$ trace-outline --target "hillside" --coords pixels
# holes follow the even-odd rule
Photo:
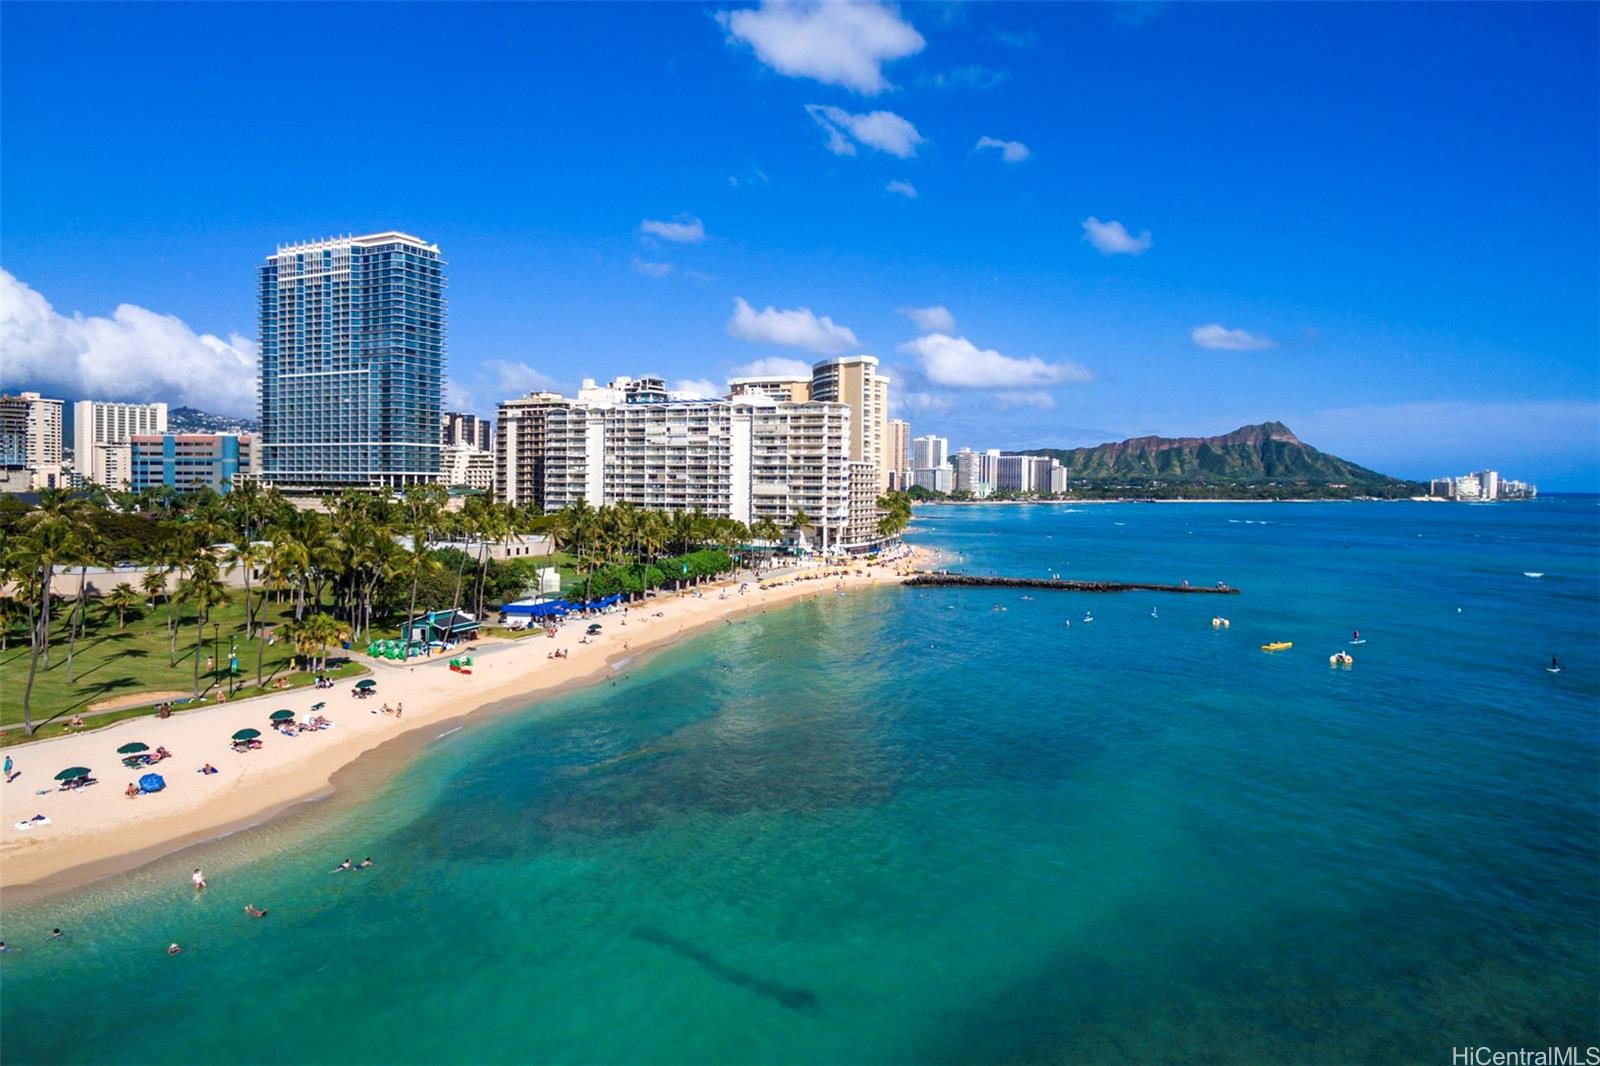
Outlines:
[[[260,432],[257,419],[213,414],[190,407],[180,406],[170,409],[168,417],[169,432],[181,433],[222,432]]]
[[[1301,441],[1284,423],[1269,422],[1240,428],[1221,436],[1180,438],[1142,437],[1088,448],[1066,449],[1030,449],[1027,454],[1054,456],[1066,469],[1075,489],[1149,486],[1151,495],[1357,495],[1406,496],[1422,491],[1420,485],[1391,477],[1321,451]]]

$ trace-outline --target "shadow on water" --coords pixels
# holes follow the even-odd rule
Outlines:
[[[814,1013],[820,1009],[817,995],[808,989],[786,985],[730,967],[695,945],[655,929],[637,926],[633,931],[634,938],[660,947],[696,964],[719,979],[772,1000],[791,1010]]]

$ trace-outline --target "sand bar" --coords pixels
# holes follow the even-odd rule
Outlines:
[[[840,588],[860,588],[903,581],[927,558],[920,553],[884,565],[816,566],[792,571],[740,594],[738,581],[702,585],[697,593],[667,594],[632,605],[627,613],[603,616],[601,634],[584,644],[586,625],[570,620],[553,639],[540,635],[476,642],[471,675],[449,670],[447,657],[372,665],[378,695],[357,700],[347,679],[331,689],[300,689],[194,710],[165,719],[146,717],[9,749],[20,775],[0,788],[0,883],[12,900],[32,898],[125,871],[218,833],[261,821],[296,803],[330,793],[333,774],[387,741],[491,705],[540,696],[612,674],[611,662],[661,646],[736,615]],[[268,728],[271,711],[286,707],[304,722],[319,701],[334,728],[288,737]],[[168,749],[174,756],[151,768],[125,769],[116,749],[132,740]],[[78,791],[60,792],[53,775],[71,766],[90,767],[99,783]],[[161,773],[168,785],[162,792],[129,798],[125,786],[149,772]],[[242,754],[232,750],[230,736],[245,727],[262,730],[262,747]],[[23,831],[16,824],[41,813],[51,821]],[[403,706],[403,717],[373,712],[384,705]],[[211,776],[197,772],[207,762],[221,771]],[[558,648],[569,657],[548,658]]]

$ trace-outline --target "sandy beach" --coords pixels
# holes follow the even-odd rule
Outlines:
[[[786,572],[740,591],[739,581],[712,583],[682,593],[662,595],[598,618],[604,628],[590,643],[583,643],[587,623],[573,618],[552,638],[537,634],[514,639],[488,637],[458,651],[475,659],[471,674],[449,670],[447,655],[402,664],[361,659],[373,667],[377,695],[358,700],[351,681],[192,710],[166,719],[146,717],[9,749],[19,776],[0,788],[0,887],[16,898],[34,897],[116,874],[217,834],[261,821],[298,802],[330,793],[333,775],[365,753],[406,734],[506,701],[526,701],[611,675],[614,664],[748,612],[835,591],[901,582],[926,560],[918,552],[885,565],[818,566]],[[286,707],[302,722],[312,717],[311,705],[323,702],[334,728],[287,737],[269,728],[269,713]],[[132,741],[168,749],[173,756],[151,768],[126,769],[116,748]],[[70,793],[59,790],[54,774],[71,766],[90,767],[99,783]],[[167,788],[130,799],[125,788],[149,771],[163,775]],[[261,747],[243,754],[232,750],[230,736],[245,727],[262,730]],[[23,830],[17,825],[38,815],[50,820]],[[384,706],[404,708],[402,717],[378,712]],[[204,776],[198,770],[208,762],[220,772]],[[559,648],[567,657],[549,658]]]

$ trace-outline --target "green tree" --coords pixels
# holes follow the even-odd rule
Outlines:
[[[34,590],[35,600],[30,601],[30,653],[29,670],[22,698],[23,733],[32,736],[34,729],[31,719],[31,697],[39,663],[48,656],[53,577],[59,568],[72,562],[80,550],[78,543],[87,526],[83,506],[61,490],[45,490],[35,508],[23,517],[19,524],[21,536],[12,549],[14,567],[28,578]]]
[[[107,609],[116,613],[119,631],[125,629],[127,611],[138,607],[143,601],[139,592],[129,582],[120,582],[104,598],[104,604]]]
[[[196,641],[193,664],[193,697],[198,698],[200,694],[199,675],[199,662],[204,646],[204,627],[213,609],[228,602],[227,590],[221,581],[216,561],[209,549],[203,549],[196,554],[188,568],[188,574],[177,589],[177,598],[196,610]]]

